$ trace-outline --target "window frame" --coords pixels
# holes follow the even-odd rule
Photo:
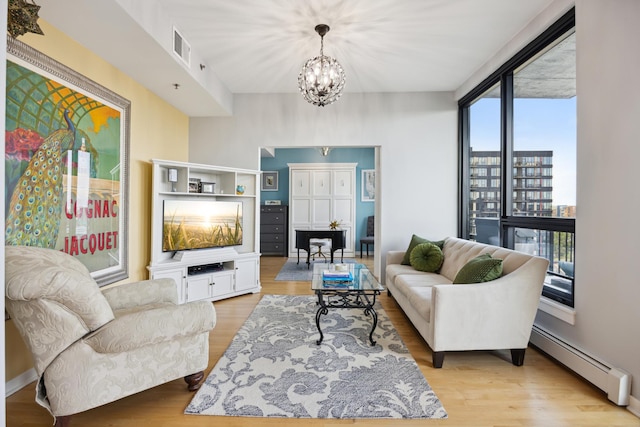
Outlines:
[[[460,181],[458,234],[464,238],[469,238],[469,198],[471,190],[471,170],[473,166],[470,161],[470,106],[496,85],[500,84],[500,137],[501,155],[500,176],[501,184],[499,226],[501,246],[514,248],[513,231],[517,228],[535,229],[546,231],[572,233],[575,250],[575,218],[513,216],[513,201],[514,187],[513,183],[514,129],[513,117],[514,81],[514,73],[521,67],[540,53],[552,46],[570,31],[575,31],[575,7],[572,8],[540,35],[459,100],[458,104],[459,142],[459,177]],[[575,284],[572,277],[570,296],[545,284],[542,295],[573,309],[575,300]],[[549,271],[549,276],[557,275],[553,271]]]

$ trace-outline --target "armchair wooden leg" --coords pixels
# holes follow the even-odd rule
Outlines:
[[[205,372],[201,371],[184,377],[185,382],[188,384],[188,390],[191,391],[195,391],[199,389],[201,385],[201,382],[204,378],[204,373]]]
[[[434,368],[442,368],[444,359],[445,353],[444,351],[440,351],[438,352],[433,352],[432,355],[432,363]]]
[[[526,349],[511,349],[512,361],[513,365],[518,366],[522,366],[524,362],[525,352]]]
[[[70,425],[71,416],[70,415],[68,416],[61,416],[55,417],[55,427],[69,427]]]

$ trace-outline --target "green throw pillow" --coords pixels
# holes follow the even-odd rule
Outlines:
[[[503,267],[501,259],[493,258],[487,253],[474,258],[464,265],[457,274],[453,282],[455,284],[466,284],[486,282],[499,278],[502,274]]]
[[[429,242],[425,243],[421,243],[415,246],[411,252],[410,259],[411,266],[418,271],[429,272],[436,272],[442,265],[444,258],[442,251],[436,244]]]
[[[433,242],[429,240],[420,237],[414,234],[410,242],[409,246],[404,255],[403,259],[401,263],[403,265],[411,265],[410,257],[412,251],[418,244],[423,243],[433,243],[441,249],[443,248],[444,244],[444,240]]]

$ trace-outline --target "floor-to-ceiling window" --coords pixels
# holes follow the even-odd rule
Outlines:
[[[469,174],[468,227],[468,237],[485,243],[500,244],[496,233],[501,210],[501,180],[500,107],[500,84],[498,83],[476,99],[469,107],[469,163]]]
[[[463,186],[460,219],[462,237],[510,248],[548,258],[550,264],[543,295],[572,307],[574,302],[574,265],[576,197],[576,146],[575,15],[573,9],[468,94],[460,100],[461,181]]]

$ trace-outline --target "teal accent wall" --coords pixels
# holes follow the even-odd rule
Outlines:
[[[280,200],[282,204],[289,205],[289,176],[288,163],[357,163],[356,170],[356,223],[355,236],[356,250],[359,250],[359,238],[366,236],[366,227],[367,217],[375,213],[375,202],[361,202],[361,182],[363,169],[375,169],[375,150],[372,146],[365,148],[332,148],[327,157],[323,156],[318,148],[275,148],[275,157],[262,157],[261,162],[261,171],[278,171],[278,191],[260,191],[262,205],[267,200]]]

